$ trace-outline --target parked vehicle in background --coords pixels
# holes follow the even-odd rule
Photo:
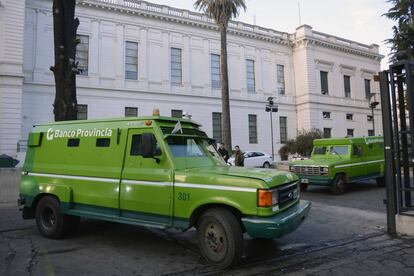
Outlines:
[[[244,167],[247,168],[253,168],[257,167],[270,168],[272,164],[273,160],[271,155],[265,153],[260,151],[247,151],[243,153],[245,158],[244,161]],[[234,166],[234,157],[231,157],[228,162],[231,166]]]
[[[301,189],[306,190],[309,185],[316,185],[331,186],[332,193],[338,195],[345,193],[348,184],[369,179],[376,179],[378,186],[384,186],[384,160],[383,137],[363,137],[361,138],[342,138],[320,139],[314,140],[312,153],[310,159],[293,161],[288,169],[298,175],[301,179]]]
[[[21,177],[19,202],[25,219],[35,218],[38,230],[44,237],[59,238],[73,231],[79,222],[79,217],[98,219],[161,229],[174,228],[184,231],[193,227],[197,228],[197,238],[201,253],[209,262],[220,267],[226,267],[236,264],[243,255],[243,232],[254,238],[274,239],[294,231],[308,215],[311,203],[300,199],[299,179],[295,174],[283,171],[239,168],[227,166],[215,148],[214,143],[199,127],[197,123],[187,119],[154,116],[148,117],[60,122],[35,126],[29,136],[27,154]]]

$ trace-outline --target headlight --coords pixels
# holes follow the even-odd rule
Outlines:
[[[278,190],[272,190],[272,205],[274,205],[278,204],[279,195]]]
[[[320,170],[321,174],[326,175],[329,173],[329,168],[327,167],[320,167]]]
[[[290,165],[289,167],[289,171],[292,172],[293,172],[293,167],[295,167]]]

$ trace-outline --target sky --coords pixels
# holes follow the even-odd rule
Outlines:
[[[238,20],[244,22],[261,26],[289,33],[293,33],[298,26],[305,24],[312,26],[314,30],[367,44],[374,43],[380,45],[380,53],[385,55],[382,64],[382,69],[386,69],[388,65],[389,46],[384,41],[392,36],[392,27],[395,23],[382,16],[391,6],[386,0],[246,0],[247,10],[240,13]],[[194,10],[193,6],[194,0],[148,0],[150,2],[167,5],[183,9]],[[299,5],[301,17],[299,21]]]

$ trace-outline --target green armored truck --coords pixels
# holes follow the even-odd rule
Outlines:
[[[310,209],[310,202],[300,200],[299,178],[293,173],[266,169],[247,169],[227,166],[217,152],[214,141],[205,134],[197,123],[184,118],[173,118],[156,116],[104,120],[72,121],[46,124],[35,126],[29,136],[27,153],[21,179],[19,203],[23,211],[23,219],[35,218],[38,229],[43,236],[50,238],[58,238],[70,233],[75,229],[80,217],[97,219],[163,229],[174,228],[185,230],[195,227],[201,253],[209,262],[225,268],[238,262],[243,254],[243,232],[252,237],[270,239],[281,237],[295,230],[307,216]]]
[[[332,193],[338,195],[345,193],[347,184],[369,179],[376,179],[378,186],[384,186],[384,160],[383,137],[362,137],[360,138],[341,138],[319,139],[314,140],[313,144],[313,148],[310,159],[304,160],[298,160],[291,163],[288,169],[299,176],[301,180],[301,190],[306,190],[309,185],[331,186]]]

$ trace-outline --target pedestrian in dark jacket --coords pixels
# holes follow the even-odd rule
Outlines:
[[[226,163],[227,163],[227,162],[229,158],[229,154],[227,150],[225,148],[225,144],[220,142],[218,151],[219,153],[222,157]]]
[[[236,144],[234,153],[235,157],[235,166],[242,166],[243,168],[244,164],[244,153],[241,151],[239,146],[237,145]]]

